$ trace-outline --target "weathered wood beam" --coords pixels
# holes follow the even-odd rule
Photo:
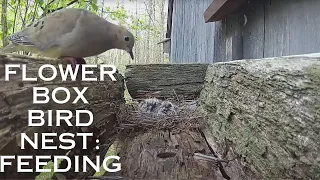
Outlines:
[[[206,64],[150,64],[146,65],[127,65],[125,75],[126,85],[130,94],[132,98],[137,99],[142,99],[151,97],[164,98],[174,98],[178,97],[186,99],[193,99],[198,97],[203,86],[204,79],[206,70],[208,65]]]
[[[246,0],[213,0],[213,1],[204,13],[204,18],[206,23],[210,22],[217,21],[221,20],[226,17],[232,13],[248,1]]]
[[[38,70],[41,65],[47,64],[51,64],[57,67],[60,64],[66,64],[66,62],[56,60],[40,59],[27,56],[13,55],[0,55],[0,155],[66,155],[66,150],[35,150],[30,147],[22,151],[19,145],[19,138],[17,138],[23,131],[31,135],[35,132],[39,133],[44,132],[57,132],[59,134],[67,132],[73,133],[82,132],[94,132],[94,138],[88,141],[88,150],[83,150],[78,146],[70,152],[71,154],[86,155],[96,155],[97,151],[94,150],[96,146],[96,139],[99,139],[101,145],[110,143],[110,138],[114,132],[114,126],[116,123],[116,114],[118,110],[118,106],[124,102],[124,81],[122,76],[118,73],[114,74],[117,81],[112,81],[109,77],[105,76],[105,81],[88,82],[84,81],[62,81],[59,72],[57,78],[52,81],[46,82],[39,80],[35,82],[21,81],[21,70],[15,75],[10,75],[10,81],[5,81],[4,72],[5,64],[27,64],[27,77],[38,77]],[[28,109],[41,110],[59,110],[59,109],[75,111],[81,109],[89,110],[93,113],[94,121],[90,127],[86,128],[69,128],[63,125],[59,127],[28,127]],[[33,104],[33,87],[45,87],[49,88],[50,92],[57,87],[65,87],[70,89],[71,97],[71,102],[64,104],[56,104],[51,100],[49,103],[42,105]],[[0,178],[21,179],[33,179],[36,173],[16,173],[16,166],[7,167],[5,173],[0,173]],[[78,86],[81,91],[83,87],[89,87],[84,95],[90,104],[84,104],[81,100],[72,105],[72,101],[77,97],[77,93],[70,88]],[[69,172],[71,178],[84,177],[83,173],[75,173]],[[95,73],[90,77],[100,77],[99,69],[92,69]],[[30,166],[35,170],[35,161],[31,161]],[[55,139],[54,144],[59,146],[59,140]],[[59,97],[64,97],[64,94],[58,94]],[[44,72],[50,74],[50,69]],[[84,120],[88,117],[82,117]]]
[[[215,64],[208,67],[204,88],[201,93],[201,107],[213,116],[209,119],[208,130],[212,133],[206,137],[211,137],[219,154],[224,155],[222,159],[238,159],[229,163],[229,167],[240,166],[243,171],[237,172],[239,176],[231,177],[231,179],[243,179],[240,175],[245,174],[246,179],[306,179],[320,179],[320,166],[319,156],[320,148],[320,60],[316,57],[301,57],[288,57],[253,60],[246,60]],[[231,168],[226,167],[227,173],[234,172]]]

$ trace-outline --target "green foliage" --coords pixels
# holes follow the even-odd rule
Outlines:
[[[36,3],[40,6],[42,7],[44,4],[44,0],[36,0]]]
[[[105,8],[106,13],[108,13],[110,18],[113,20],[117,21],[120,23],[118,24],[125,25],[127,22],[128,16],[126,11],[123,6],[119,6],[119,4],[116,8],[112,8],[108,7]]]

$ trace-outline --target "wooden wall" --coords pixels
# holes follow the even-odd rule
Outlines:
[[[320,52],[320,0],[249,0],[249,3],[227,18],[218,22],[204,24],[203,14],[206,9],[213,0],[175,0],[174,7],[171,48],[171,61],[180,63],[189,62],[214,62],[227,61],[241,59],[250,59],[290,55],[294,55]],[[247,22],[244,26],[245,17],[247,18]]]
[[[207,62],[212,62],[214,57],[214,23],[205,24],[204,20],[203,13],[213,0],[174,0],[174,7],[172,19],[171,49],[170,60],[173,63],[179,63],[198,62],[202,63]]]
[[[215,61],[226,61],[238,59],[251,59],[267,57],[275,57],[289,55],[294,55],[320,52],[320,9],[320,0],[315,0],[250,0],[248,4],[240,10],[224,20],[220,22],[216,22],[215,43]],[[247,22],[243,27],[244,17],[244,13],[247,18]]]

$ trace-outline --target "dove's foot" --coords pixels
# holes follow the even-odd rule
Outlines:
[[[85,62],[84,58],[79,57],[75,58],[76,60],[76,64],[81,64],[79,65],[83,64],[86,64],[86,60]]]
[[[61,57],[61,59],[66,60],[70,63],[68,64],[71,64],[73,70],[75,70],[76,64],[81,64],[79,65],[84,64],[86,64],[86,62],[83,58],[79,57]]]

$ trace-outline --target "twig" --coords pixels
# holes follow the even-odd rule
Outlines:
[[[7,8],[8,2],[7,0],[3,0],[2,3],[2,12],[1,19],[2,35],[2,40],[3,46],[6,46],[8,43],[7,39],[6,38],[6,37],[8,33],[7,18]]]
[[[213,155],[217,158],[218,158],[217,154],[216,153],[210,145],[205,135],[202,130],[199,129],[199,131],[201,135],[204,139],[209,149]],[[224,168],[224,167],[221,162],[218,162],[218,166],[221,173],[224,178],[228,180],[231,180],[230,176],[227,173]]]
[[[222,162],[228,163],[230,161],[222,159],[215,157],[206,155],[199,153],[194,153],[195,158],[197,159],[201,159],[209,161]]]
[[[48,8],[54,1],[55,3],[55,0],[51,0],[48,4],[45,5],[45,7],[40,6],[40,7],[43,11],[44,12],[43,15],[45,15]],[[58,2],[58,4],[59,4],[59,3]]]
[[[34,9],[33,16],[31,20],[31,23],[33,23],[36,17],[38,4],[37,1],[34,6],[35,6]],[[41,7],[40,4],[39,6]]]
[[[23,29],[26,25],[27,16],[29,8],[30,7],[29,0],[27,0],[26,3],[26,7],[23,19],[22,20],[22,27]]]
[[[45,7],[39,6],[43,11],[45,11],[49,5],[53,3],[55,0],[53,0],[49,2]]]
[[[51,10],[47,11],[50,13],[51,13],[64,8],[65,7],[61,7]],[[77,2],[78,2],[78,0],[74,0],[72,1],[65,6],[67,7]]]
[[[14,17],[13,28],[12,32],[15,33],[15,29],[17,17],[18,10],[20,6],[20,0],[18,0],[18,3],[15,8],[15,13]]]
[[[48,14],[51,13],[52,13],[59,10],[63,9],[65,7],[61,6],[63,7],[59,7],[55,9],[50,10],[52,9],[45,10],[43,14],[41,16],[43,17]],[[68,7],[77,2],[78,2],[78,0],[74,0],[70,2],[65,6]]]
[[[53,0],[46,5],[47,6],[48,6],[52,4],[55,0]]]

